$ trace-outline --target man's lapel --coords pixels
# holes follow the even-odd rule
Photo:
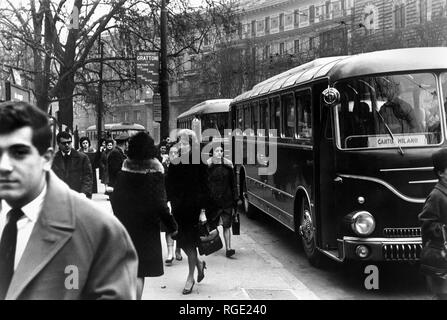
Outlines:
[[[75,227],[75,222],[72,203],[68,193],[68,187],[59,180],[52,171],[48,176],[48,187],[43,206],[42,211],[34,227],[26,248],[14,274],[6,299],[17,299],[21,293],[40,271],[44,268],[71,237]]]

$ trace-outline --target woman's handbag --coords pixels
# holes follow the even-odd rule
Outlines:
[[[236,211],[238,210],[234,210],[233,212],[232,219],[232,234],[235,235],[240,235],[240,217],[238,212]]]
[[[442,243],[436,242],[430,240],[426,243],[421,252],[420,259],[420,268],[421,272],[427,275],[442,278],[447,278],[447,240],[445,228],[445,225],[442,225],[441,229],[442,237]]]
[[[208,223],[199,223],[199,235],[200,239],[198,247],[200,255],[209,255],[221,249],[223,245],[219,232],[217,228],[210,231]]]

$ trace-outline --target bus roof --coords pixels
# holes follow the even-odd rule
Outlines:
[[[415,71],[420,71],[434,69],[447,69],[447,47],[434,47],[430,48],[410,48],[379,51],[372,52],[349,56],[340,56],[325,58],[320,58],[310,62],[291,69],[270,78],[256,85],[250,90],[234,98],[233,103],[263,95],[269,93],[282,90],[294,85],[303,84],[312,80],[328,78],[331,83],[343,79],[365,75],[378,74],[392,72]]]
[[[127,123],[123,122],[121,123],[114,123],[104,124],[104,129],[107,130],[127,130],[125,129],[134,130],[145,130],[145,128],[143,125],[132,123]],[[93,126],[89,126],[86,130],[91,130],[89,131],[96,130],[96,125],[91,125]]]
[[[214,113],[220,113],[229,111],[229,106],[232,100],[233,99],[213,99],[211,100],[207,100],[195,105],[188,110],[179,115],[177,118],[178,119],[184,118],[189,116],[205,114]]]

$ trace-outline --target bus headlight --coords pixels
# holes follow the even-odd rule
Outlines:
[[[374,218],[369,212],[365,211],[359,211],[352,215],[351,220],[351,227],[354,232],[358,235],[361,236],[368,236],[373,233],[373,232],[375,228],[375,220]]]

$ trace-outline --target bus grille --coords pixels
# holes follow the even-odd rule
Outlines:
[[[421,249],[422,251],[422,244],[387,244],[382,246],[382,250],[383,256],[385,261],[404,261],[419,260]]]
[[[383,231],[385,237],[388,238],[402,238],[421,237],[421,228],[385,228]]]

